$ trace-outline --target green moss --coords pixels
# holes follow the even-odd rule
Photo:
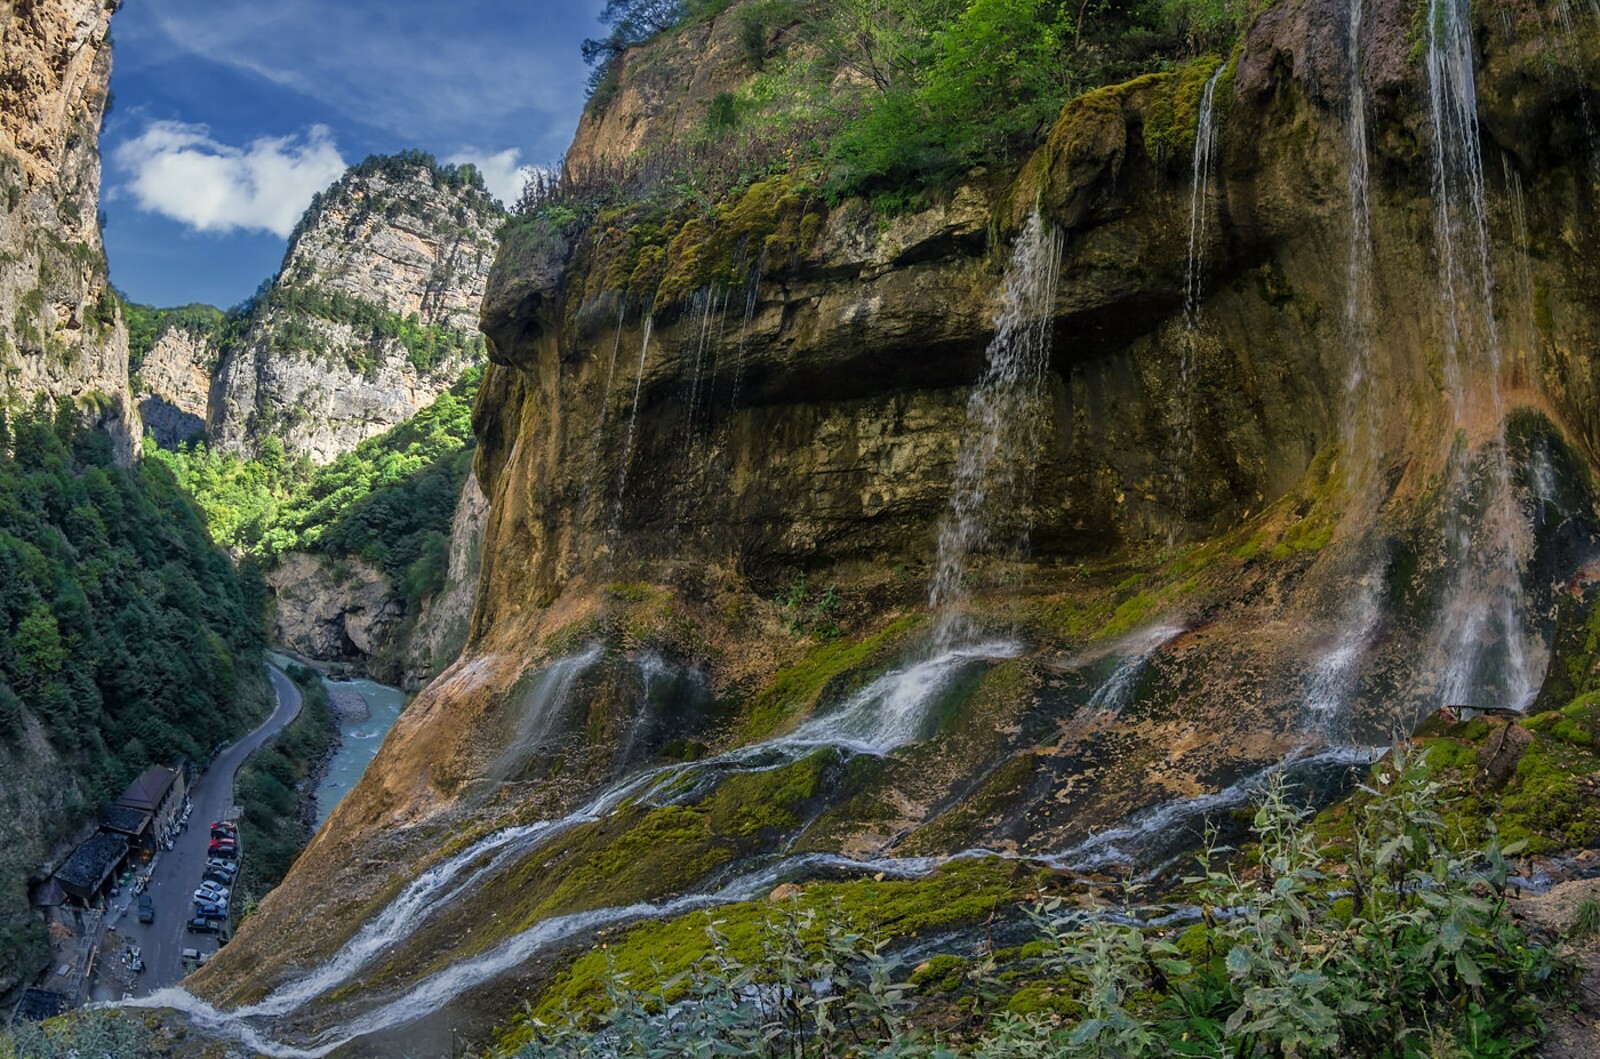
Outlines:
[[[765,832],[798,827],[802,822],[801,809],[818,796],[827,767],[838,760],[837,751],[821,749],[807,757],[784,768],[733,775],[725,778],[708,804],[711,832],[720,837],[748,840]]]
[[[1436,771],[1456,770],[1470,776],[1477,768],[1477,753],[1474,747],[1453,739],[1443,738],[1430,743],[1427,748],[1426,755],[1427,764]]]
[[[1077,998],[1082,985],[1072,978],[1061,977],[1049,980],[1031,982],[1021,987],[1007,999],[1004,1010],[1012,1014],[1022,1016],[1052,1015],[1071,1020],[1081,1019],[1086,1011]]]
[[[813,649],[798,662],[779,671],[749,703],[737,742],[745,744],[762,740],[777,734],[813,706],[824,691],[837,680],[868,667],[885,653],[886,649],[912,629],[921,619],[915,615],[899,619],[874,635],[853,642],[844,640],[827,642]]]
[[[1158,166],[1189,158],[1193,151],[1198,128],[1199,115],[1205,87],[1222,62],[1218,56],[1204,56],[1189,63],[1156,82],[1144,114],[1144,144],[1146,152]]]
[[[648,584],[640,583],[613,582],[605,587],[604,592],[609,598],[623,602],[634,603],[642,602],[659,594],[659,590]]]
[[[860,880],[806,885],[793,899],[798,906],[836,910],[838,916],[889,939],[984,921],[996,909],[1029,899],[1037,893],[1042,878],[1031,873],[1019,874],[1014,862],[995,859],[954,861],[929,878],[905,881]],[[639,924],[607,940],[604,948],[597,948],[576,958],[531,1006],[534,1018],[547,1018],[564,1007],[578,1012],[598,1010],[605,1002],[605,980],[623,974],[635,988],[672,979],[712,949],[705,930],[710,923],[727,939],[728,955],[750,963],[760,954],[763,924],[773,909],[767,901],[752,901],[663,921]]]
[[[714,284],[730,286],[742,281],[759,260],[767,273],[787,269],[798,255],[808,250],[821,230],[820,204],[814,200],[809,189],[791,176],[783,175],[754,183],[739,196],[720,203],[710,217],[692,217],[685,221],[673,239],[656,297],[661,304],[683,299],[699,289]]]
[[[970,961],[954,954],[937,954],[915,969],[909,979],[909,984],[915,989],[922,992],[950,993],[959,989]]]

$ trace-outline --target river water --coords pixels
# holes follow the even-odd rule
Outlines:
[[[324,684],[333,696],[355,692],[366,702],[370,715],[362,720],[340,720],[341,741],[316,792],[317,811],[316,824],[319,828],[344,796],[354,787],[377,752],[387,732],[402,711],[406,698],[402,690],[367,680],[335,681],[324,678]]]

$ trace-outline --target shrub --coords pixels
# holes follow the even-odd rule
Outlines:
[[[1540,1003],[1558,995],[1564,976],[1551,950],[1516,929],[1506,908],[1508,854],[1492,833],[1477,848],[1457,848],[1437,809],[1444,792],[1424,767],[1398,749],[1365,790],[1349,848],[1335,849],[1320,837],[1280,776],[1265,789],[1253,816],[1254,845],[1242,853],[1209,844],[1184,884],[1200,921],[1177,929],[1141,924],[1131,905],[1093,908],[1053,898],[1035,909],[1036,940],[974,962],[937,954],[902,983],[892,972],[885,941],[839,906],[808,907],[798,898],[765,913],[758,959],[734,959],[719,920],[706,919],[707,952],[683,974],[641,982],[613,973],[606,980],[608,1008],[595,1020],[570,1015],[531,1024],[532,1039],[514,1054],[530,1059],[560,1056],[950,1056],[952,1044],[918,1028],[915,1006],[929,990],[960,991],[972,1001],[966,1054],[999,1057],[1318,1056],[1511,1055],[1525,1050],[1539,1029]]]

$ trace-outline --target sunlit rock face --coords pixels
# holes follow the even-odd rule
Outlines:
[[[294,233],[280,274],[263,293],[247,330],[223,354],[209,404],[208,432],[214,444],[227,452],[254,453],[268,437],[279,439],[287,452],[322,464],[408,418],[435,399],[483,354],[474,326],[494,252],[494,232],[503,215],[478,180],[397,157],[357,167],[319,197]]]
[[[392,1035],[491,1022],[548,988],[574,923],[592,929],[634,902],[666,916],[777,861],[804,875],[845,856],[887,873],[974,847],[1094,871],[1151,869],[1278,767],[1317,789],[1444,702],[1527,707],[1570,694],[1593,669],[1574,627],[1589,613],[1597,397],[1587,359],[1597,334],[1594,145],[1579,123],[1512,119],[1571,112],[1600,55],[1588,29],[1559,38],[1570,67],[1552,69],[1535,3],[1479,10],[1468,55],[1411,36],[1413,4],[1378,0],[1354,24],[1344,0],[1285,0],[1256,21],[1240,53],[1090,92],[1067,105],[1042,148],[1013,174],[981,174],[927,209],[886,219],[864,202],[827,203],[790,176],[769,176],[702,210],[514,220],[487,283],[482,319],[490,360],[475,416],[478,480],[488,505],[478,597],[466,653],[408,709],[364,780],[233,944],[194,981],[204,997],[239,1004],[279,991],[276,1032]],[[670,137],[686,110],[738,81],[715,24],[630,55],[612,107],[586,117],[573,158],[592,160]],[[1020,253],[1036,216],[1061,247],[1040,323],[1048,351],[1016,402],[987,400]],[[970,510],[978,521],[938,603],[963,611],[965,638],[943,643],[929,593],[944,530]],[[1476,67],[1478,151],[1462,147],[1460,105],[1428,71]],[[308,928],[332,907],[348,914],[336,937]],[[973,460],[972,448],[998,432],[1006,459]],[[1366,102],[1360,134],[1347,105],[1356,84]]]
[[[112,6],[97,0],[47,0],[5,8],[0,25],[0,59],[7,74],[0,85],[0,403],[27,407],[39,396],[63,400],[109,432],[123,461],[133,459],[142,433],[129,391],[127,335],[109,285],[98,220],[101,169],[98,136],[108,97],[111,57],[108,29]]]

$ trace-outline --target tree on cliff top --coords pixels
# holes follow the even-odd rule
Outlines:
[[[608,0],[600,16],[601,23],[612,27],[612,32],[607,37],[585,39],[581,45],[584,61],[593,67],[587,88],[591,94],[607,74],[613,61],[628,48],[675,25],[685,14],[684,0]]]

